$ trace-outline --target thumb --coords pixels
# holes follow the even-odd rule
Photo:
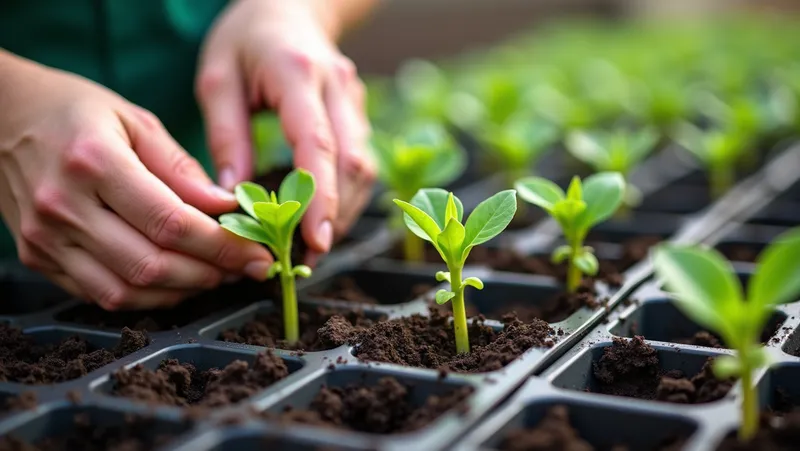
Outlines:
[[[231,211],[236,208],[236,199],[232,193],[214,184],[197,160],[188,154],[174,139],[152,113],[137,107],[130,116],[121,119],[131,142],[131,146],[145,167],[175,192],[183,201],[208,214],[213,215]]]
[[[238,182],[251,179],[253,167],[250,117],[244,85],[235,64],[210,57],[202,66],[198,74],[196,92],[205,120],[206,132],[210,150],[218,175],[219,185],[231,191]]]

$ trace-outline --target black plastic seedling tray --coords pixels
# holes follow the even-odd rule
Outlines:
[[[678,310],[656,280],[649,280],[621,298],[610,313],[575,345],[539,374],[529,378],[515,394],[454,448],[459,451],[504,449],[504,442],[520,429],[530,430],[540,426],[548,411],[556,406],[565,407],[569,423],[576,433],[594,449],[607,450],[623,445],[632,450],[656,450],[678,439],[676,450],[699,451],[716,449],[725,438],[736,432],[740,421],[741,388],[738,382],[720,399],[698,404],[681,404],[600,393],[595,366],[615,339],[631,340],[638,336],[655,349],[661,372],[679,371],[688,377],[698,374],[708,359],[732,353],[723,343],[702,341],[697,344],[685,344],[703,329]],[[790,166],[800,158],[800,148],[795,146],[735,189],[705,214],[702,219],[686,227],[671,240],[683,242],[700,242],[724,251],[738,247],[750,247],[755,256],[772,238],[789,227],[777,227],[773,218],[784,217],[786,212],[776,213],[775,205],[783,205],[783,193],[789,186],[800,186],[800,180],[787,174],[800,166]],[[800,403],[800,336],[796,329],[800,320],[800,298],[799,301],[777,307],[761,337],[774,364],[769,369],[760,371],[756,377],[762,409],[785,409]],[[754,267],[750,258],[732,258],[741,282],[746,285]]]
[[[208,308],[205,301],[188,300],[181,314],[167,319],[149,332],[150,344],[82,377],[55,385],[27,385],[0,382],[0,396],[13,396],[34,391],[39,402],[35,409],[8,412],[0,417],[0,432],[33,441],[74,427],[75,413],[86,413],[98,424],[121,425],[129,414],[139,414],[154,421],[153,431],[165,431],[175,436],[163,449],[179,450],[266,449],[406,449],[445,450],[458,442],[463,449],[490,447],[509,424],[534,424],[549,403],[562,402],[577,406],[575,420],[591,440],[617,439],[615,434],[632,444],[645,446],[657,437],[658,424],[691,437],[691,444],[704,443],[736,426],[729,399],[701,407],[697,415],[672,406],[584,393],[555,386],[586,387],[585,366],[608,341],[622,313],[622,303],[651,273],[645,258],[624,271],[625,283],[620,287],[596,286],[601,305],[593,309],[584,306],[551,325],[555,330],[552,347],[531,348],[501,370],[476,374],[442,373],[437,370],[361,361],[356,356],[358,343],[318,352],[273,351],[284,361],[291,374],[241,402],[198,415],[181,408],[149,404],[110,395],[113,372],[140,364],[152,369],[167,357],[194,364],[199,370],[224,366],[238,359],[252,363],[263,347],[219,341],[219,334],[275,309],[269,288],[255,284],[229,288],[205,296],[218,296],[217,308]],[[442,267],[436,264],[409,265],[389,258],[397,236],[370,217],[348,243],[316,269],[313,277],[298,284],[301,304],[363,310],[368,317],[390,319],[431,312],[430,299],[437,288],[433,273]],[[460,407],[449,410],[420,429],[401,434],[379,435],[265,420],[260,413],[276,413],[288,406],[298,410],[307,406],[322,386],[332,388],[354,383],[373,385],[383,376],[392,376],[411,389],[412,404],[419,404],[430,395],[448,393],[465,386],[473,390]],[[103,325],[97,325],[97,308],[63,298],[39,302],[39,285],[23,288],[16,284],[5,302],[16,307],[0,315],[0,321],[10,323],[46,342],[76,333],[99,347],[113,346],[120,338],[120,328],[141,319],[133,313],[101,314]],[[726,198],[709,208],[707,204],[691,215],[654,208],[599,227],[592,241],[601,257],[618,258],[623,240],[649,235],[676,241],[697,242],[721,238],[717,232],[748,210],[738,200]],[[478,275],[486,285],[483,291],[469,292],[467,301],[480,312],[489,314],[486,324],[499,329],[502,324],[493,312],[502,311],[504,301],[521,298],[532,305],[547,299],[561,288],[553,277],[499,271],[480,265],[469,265],[464,276]],[[642,189],[647,203],[651,194],[691,185],[694,170],[668,149],[644,165],[631,179]],[[511,248],[522,255],[546,255],[560,242],[554,222],[546,220],[500,237],[490,246]],[[325,298],[320,293],[343,277],[355,282],[378,303],[362,304]],[[677,356],[672,344],[657,344],[668,364],[697,366],[698,357],[728,351],[688,348]],[[497,181],[491,178],[458,191],[468,211],[493,191]],[[729,413],[712,432],[700,419],[711,408]],[[759,185],[758,195],[782,190],[764,187],[764,177],[754,177],[742,183],[745,192]],[[647,285],[634,296],[641,299],[654,297],[657,288]],[[778,355],[781,347],[800,340],[784,336],[779,344],[771,345]],[[426,291],[412,294],[410,286],[428,284]],[[612,424],[631,425],[618,432]],[[95,318],[95,325],[87,326],[85,318]]]

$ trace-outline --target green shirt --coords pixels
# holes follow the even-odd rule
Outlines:
[[[205,35],[213,21],[226,4],[226,0],[1,0],[0,5],[0,48],[46,65],[78,74],[104,85],[125,97],[130,101],[155,113],[174,137],[211,172],[210,160],[205,144],[201,117],[193,93],[193,86],[199,49]],[[7,231],[0,225],[0,256],[15,256],[13,241]]]

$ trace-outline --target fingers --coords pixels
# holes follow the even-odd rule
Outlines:
[[[236,236],[221,228],[217,222],[193,207],[182,202],[168,187],[152,174],[137,159],[121,159],[110,166],[111,173],[98,188],[100,199],[122,218],[157,246],[200,259],[232,273],[245,273],[258,280],[264,280],[272,257],[263,246]],[[125,146],[121,141],[111,145]]]
[[[138,107],[133,107],[125,114],[121,114],[120,118],[125,128],[132,147],[145,167],[168,186],[185,202],[209,214],[218,214],[230,211],[236,208],[236,201],[232,192],[223,189],[213,183],[197,160],[192,157],[177,143],[153,114]]]
[[[53,256],[61,267],[65,269],[65,274],[50,274],[49,276],[63,287],[77,295],[81,295],[97,303],[103,308],[109,310],[132,309],[144,309],[173,306],[193,293],[183,290],[157,289],[153,288],[149,289],[139,288],[128,285],[102,264],[84,250],[78,247],[64,247],[58,254]]]
[[[334,231],[336,236],[344,235],[370,200],[371,186],[375,178],[375,169],[368,152],[367,143],[369,128],[363,110],[363,87],[353,71],[347,70],[345,66],[333,75],[325,87],[325,103],[339,150],[338,161],[338,187],[340,199],[347,199],[347,202],[340,202],[338,215],[334,224]]]
[[[124,281],[132,286],[183,289],[210,289],[215,287],[222,281],[223,272],[213,265],[179,253],[160,248],[112,212],[101,208],[90,208],[85,212],[86,224],[91,224],[91,230],[76,229],[66,231],[72,240],[94,256],[98,262],[108,268]]]
[[[325,253],[330,250],[333,240],[333,224],[337,216],[339,200],[337,182],[337,150],[330,122],[321,97],[321,90],[316,88],[310,83],[297,83],[281,95],[278,111],[287,140],[294,150],[295,166],[306,169],[314,175],[316,184],[316,191],[301,226],[304,240],[312,251]]]
[[[218,173],[219,184],[225,189],[232,190],[238,182],[251,179],[253,164],[251,134],[249,114],[246,91],[235,62],[231,59],[210,56],[199,71],[196,86],[196,93],[205,118],[207,137],[212,157]]]

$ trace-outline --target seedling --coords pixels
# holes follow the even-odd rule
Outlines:
[[[285,338],[288,343],[295,343],[299,337],[299,324],[295,277],[309,278],[312,271],[308,266],[302,265],[293,266],[291,260],[292,240],[295,229],[300,222],[315,192],[315,183],[312,174],[302,169],[295,169],[287,175],[281,184],[278,193],[266,191],[262,186],[249,182],[240,183],[235,189],[235,195],[241,207],[248,215],[234,213],[222,215],[219,219],[222,227],[244,238],[267,245],[277,260],[269,269],[267,277],[272,278],[279,274],[282,288]]]
[[[556,127],[545,121],[536,119],[525,115],[517,115],[500,125],[487,123],[483,132],[478,135],[488,151],[487,157],[495,161],[507,176],[509,181],[508,185],[512,186],[515,180],[529,173],[535,165],[537,160],[558,141],[560,132]]]
[[[753,384],[753,372],[768,365],[768,357],[763,346],[759,344],[759,337],[771,315],[775,306],[796,300],[800,290],[800,262],[797,258],[800,253],[800,228],[796,228],[778,237],[759,257],[755,272],[750,278],[746,297],[730,263],[717,251],[697,247],[676,245],[660,245],[654,250],[653,261],[657,275],[665,282],[666,288],[674,294],[676,306],[695,322],[718,334],[728,346],[737,351],[736,355],[717,358],[713,369],[717,378],[737,377],[741,379],[743,393],[742,410],[742,424],[739,430],[739,439],[750,440],[757,433],[759,404],[756,390]]]
[[[709,176],[711,193],[713,198],[718,198],[728,190],[734,183],[736,166],[751,143],[753,139],[752,135],[742,130],[716,128],[705,131],[689,123],[681,123],[675,130],[674,137],[677,143],[690,152],[705,166]]]
[[[459,177],[465,169],[467,160],[465,152],[439,124],[428,123],[413,127],[405,136],[388,137],[377,134],[374,138],[374,147],[380,180],[389,190],[388,196],[408,202],[417,191],[425,187],[439,187],[447,185]],[[409,261],[421,261],[424,253],[424,244],[413,233],[407,232],[404,244],[405,259]],[[401,219],[399,213],[393,222],[396,227],[401,227]]]
[[[596,173],[589,177],[582,183],[579,177],[575,176],[572,180],[566,193],[556,184],[546,179],[538,177],[528,177],[517,181],[515,186],[521,198],[526,201],[542,208],[560,225],[567,244],[557,247],[552,254],[552,261],[556,264],[568,261],[567,282],[567,292],[572,293],[576,292],[581,283],[582,273],[591,276],[597,275],[599,264],[592,248],[583,245],[586,236],[593,226],[605,220],[615,213],[622,201],[625,187],[624,179],[621,174],[613,172]]]
[[[619,173],[626,179],[626,186],[624,199],[627,206],[637,206],[641,200],[641,194],[636,187],[627,182],[629,174],[637,165],[651,153],[659,139],[657,131],[652,128],[644,128],[634,132],[621,129],[610,131],[574,131],[567,136],[565,143],[568,150],[578,159],[591,166],[596,172],[610,171]]]
[[[458,353],[468,353],[470,349],[464,300],[464,292],[467,286],[482,290],[483,282],[475,277],[462,278],[463,267],[472,248],[488,241],[502,232],[511,221],[516,211],[517,204],[514,190],[502,191],[485,200],[478,205],[463,225],[463,205],[458,198],[442,189],[432,188],[418,191],[409,203],[399,199],[393,199],[404,213],[404,221],[409,230],[421,239],[428,241],[434,246],[447,266],[448,272],[440,271],[436,273],[436,280],[450,282],[450,290],[439,290],[436,294],[436,302],[441,305],[451,301],[453,310],[456,347]]]

